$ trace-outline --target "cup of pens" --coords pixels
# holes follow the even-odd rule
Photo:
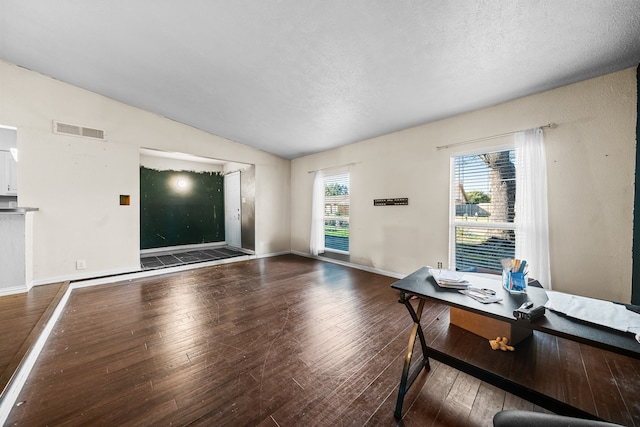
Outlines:
[[[513,259],[503,259],[501,261],[503,269],[502,276],[503,287],[511,293],[525,293],[527,284],[527,272],[528,274],[527,263],[525,260]]]

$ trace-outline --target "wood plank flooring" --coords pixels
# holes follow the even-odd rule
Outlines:
[[[34,344],[56,306],[67,288],[68,283],[57,283],[44,286],[34,287],[31,292],[0,297],[0,335],[1,339],[0,354],[0,397],[3,395],[23,359]]]
[[[508,407],[541,411],[530,403],[432,360],[430,372],[421,373],[405,400],[403,421],[392,418],[411,322],[391,285],[395,279],[335,264],[290,255],[241,262],[74,290],[6,422],[6,426],[83,425],[321,426],[491,426],[493,414]],[[524,357],[532,363],[562,355],[566,363],[544,375],[529,376],[536,385],[589,406],[601,416],[626,425],[640,425],[640,362],[542,334],[535,334],[535,341],[510,353],[493,352],[485,342],[460,340],[460,334],[449,334],[448,307],[427,303],[422,323],[431,340],[440,340],[461,354],[479,354],[486,363],[506,370],[515,357]],[[570,384],[579,368],[590,372],[586,383]]]

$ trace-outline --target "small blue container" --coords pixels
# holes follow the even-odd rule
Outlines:
[[[527,284],[527,274],[522,272],[514,272],[507,270],[503,270],[502,279],[503,277],[503,287],[511,293],[525,293]]]

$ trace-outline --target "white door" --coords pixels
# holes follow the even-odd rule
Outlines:
[[[234,172],[224,176],[224,188],[225,210],[225,239],[227,245],[240,248],[241,246],[241,205],[240,182],[240,172]]]

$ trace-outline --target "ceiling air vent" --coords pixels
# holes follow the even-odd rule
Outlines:
[[[85,127],[54,121],[53,124],[53,132],[57,134],[76,136],[89,138],[101,140],[106,140],[106,134],[105,130]]]

